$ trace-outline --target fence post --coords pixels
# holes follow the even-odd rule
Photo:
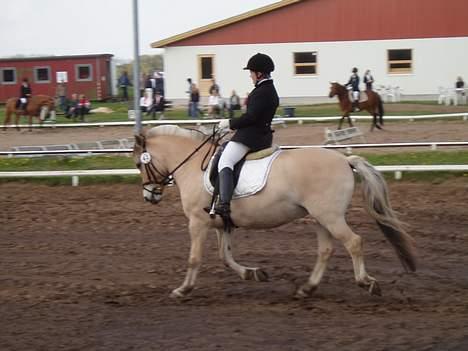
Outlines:
[[[72,177],[72,186],[78,186],[79,184],[79,176],[75,175],[73,176]]]
[[[394,175],[394,179],[397,180],[401,180],[402,178],[402,172],[400,171],[395,171]]]

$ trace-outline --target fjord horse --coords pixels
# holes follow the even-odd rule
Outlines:
[[[5,117],[3,129],[6,130],[6,127],[10,122],[12,114],[16,115],[15,121],[16,129],[19,130],[19,120],[21,116],[28,116],[29,120],[29,130],[32,131],[32,118],[37,117],[41,126],[46,117],[50,112],[51,116],[51,120],[55,120],[55,102],[53,98],[46,95],[34,95],[29,99],[25,111],[17,107],[18,103],[18,98],[11,98],[7,100],[5,107]]]
[[[384,113],[382,100],[379,94],[371,90],[366,90],[365,92],[368,97],[368,101],[359,102],[359,110],[366,110],[373,118],[371,127],[371,131],[375,128],[381,129],[383,125],[383,117]],[[345,118],[347,118],[350,126],[353,126],[349,113],[353,112],[353,104],[349,97],[349,92],[346,87],[335,82],[330,82],[331,85],[329,95],[330,98],[337,96],[339,101],[340,108],[342,112],[342,117],[339,122],[338,129],[340,129]],[[377,116],[379,117],[379,121],[377,121]]]
[[[273,228],[310,214],[317,222],[306,230],[315,229],[318,237],[318,257],[312,273],[307,281],[296,292],[296,297],[307,297],[318,287],[333,251],[333,239],[340,241],[351,255],[356,283],[373,294],[381,294],[377,280],[367,273],[364,262],[362,238],[353,232],[346,222],[345,214],[351,200],[355,186],[353,170],[361,176],[365,206],[395,250],[404,268],[413,272],[416,268],[413,240],[405,231],[390,205],[386,183],[381,174],[363,158],[356,156],[347,157],[335,151],[324,149],[295,149],[282,151],[273,163],[269,177],[264,189],[252,196],[233,199],[231,204],[232,220],[236,226],[247,228]],[[171,297],[178,298],[186,296],[194,287],[201,263],[203,247],[209,231],[213,229],[217,232],[220,258],[244,280],[266,281],[269,277],[261,268],[241,266],[232,257],[232,240],[231,233],[223,231],[223,222],[218,216],[214,220],[204,211],[204,207],[210,205],[211,195],[204,189],[202,165],[212,145],[202,141],[201,133],[171,125],[153,127],[147,134],[136,135],[133,153],[134,161],[141,174],[144,200],[157,204],[163,197],[164,187],[173,179],[179,189],[183,210],[188,220],[191,245],[186,276],[182,285],[172,291]]]

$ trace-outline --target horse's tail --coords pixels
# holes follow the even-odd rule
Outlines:
[[[349,163],[361,177],[363,186],[363,194],[366,208],[369,213],[375,220],[387,239],[393,246],[402,264],[406,271],[416,271],[416,261],[414,243],[413,238],[404,230],[402,222],[398,220],[395,212],[391,207],[389,200],[387,184],[383,176],[369,163],[364,159],[358,156],[351,156],[347,158]]]

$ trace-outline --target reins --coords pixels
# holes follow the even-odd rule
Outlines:
[[[143,184],[143,188],[149,192],[159,195],[163,192],[159,186],[156,191],[146,188],[146,185],[153,184],[161,186],[165,186],[172,182],[174,173],[182,167],[186,163],[205,145],[209,142],[212,142],[203,158],[200,167],[203,172],[207,169],[209,162],[207,162],[215,152],[219,145],[219,141],[229,133],[219,133],[215,125],[211,134],[200,144],[182,161],[171,171],[164,175],[161,171],[160,172],[151,160],[151,157],[149,156],[148,162],[142,162],[147,173],[149,181]],[[142,147],[143,151],[142,154],[147,153],[146,144],[146,140],[144,139]],[[160,182],[157,179],[156,173],[163,178]]]

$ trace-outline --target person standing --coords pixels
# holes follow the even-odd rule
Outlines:
[[[360,79],[358,75],[358,70],[355,66],[352,70],[352,74],[349,79],[348,84],[347,82],[346,86],[351,88],[353,97],[353,110],[357,112],[360,111],[359,106],[359,98],[360,92],[359,87]]]
[[[218,163],[219,181],[220,200],[215,209],[215,212],[222,217],[225,227],[229,230],[231,222],[230,217],[230,204],[234,190],[233,175],[234,165],[238,162],[250,151],[257,151],[272,146],[272,136],[271,123],[279,103],[279,98],[272,80],[271,75],[275,68],[273,60],[266,54],[258,53],[251,57],[244,69],[250,71],[250,77],[255,87],[249,95],[248,103],[246,112],[238,118],[224,119],[218,125],[219,129],[227,129],[234,130],[235,134],[226,145]]]
[[[372,90],[372,86],[374,82],[374,79],[372,75],[371,74],[370,69],[366,70],[363,80],[366,86],[366,90]]]
[[[233,90],[231,95],[229,99],[229,118],[233,118],[234,116],[234,111],[242,109],[241,108],[240,101],[240,97],[237,95],[235,90]]]
[[[187,78],[188,88],[186,92],[188,95],[188,103],[187,114],[190,118],[191,114],[191,94],[192,84],[192,80],[191,78]]]
[[[66,106],[67,95],[66,86],[65,82],[63,80],[59,82],[56,88],[56,95],[59,100],[59,105],[62,111],[65,112]]]
[[[198,113],[199,109],[198,107],[200,98],[198,86],[194,83],[192,83],[190,97],[190,117],[193,118],[198,118]]]
[[[26,110],[28,102],[32,95],[32,90],[28,80],[29,79],[25,77],[24,79],[23,77],[22,83],[20,89],[20,108],[24,111]]]
[[[126,71],[124,71],[118,80],[118,84],[121,91],[121,96],[122,100],[127,101],[129,100],[128,95],[128,86],[130,86],[132,85],[128,77],[128,75]]]

